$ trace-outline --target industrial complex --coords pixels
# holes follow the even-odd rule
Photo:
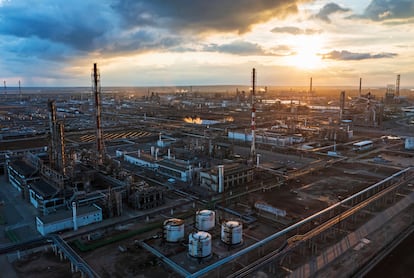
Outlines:
[[[414,230],[414,98],[411,91],[400,86],[401,75],[397,75],[395,85],[378,88],[364,88],[362,78],[353,86],[338,89],[318,87],[311,76],[308,88],[282,88],[258,85],[256,68],[246,72],[252,86],[129,88],[103,88],[98,67],[95,63],[91,72],[92,88],[38,88],[4,87],[4,94],[0,98],[0,163],[2,173],[0,195],[1,257],[19,277],[44,277],[48,272],[53,277],[247,277],[360,277],[369,272],[376,263]]]

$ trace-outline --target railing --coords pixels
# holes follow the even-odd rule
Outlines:
[[[406,178],[413,174],[413,167],[409,167],[396,173],[389,177],[347,198],[335,204],[284,229],[271,235],[264,239],[251,245],[244,249],[237,252],[194,273],[190,277],[200,277],[250,252],[256,250],[277,239],[290,233],[303,226],[316,220],[325,215],[328,215],[336,209],[349,204],[353,205],[354,200],[358,203],[358,199],[365,199],[394,184],[402,181],[406,181]]]

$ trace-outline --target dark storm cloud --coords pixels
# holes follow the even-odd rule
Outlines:
[[[97,49],[99,52],[116,54],[116,53],[140,51],[141,52],[157,49],[168,49],[177,46],[184,41],[179,37],[174,36],[170,35],[161,35],[153,32],[142,30],[137,31],[123,36],[116,39],[112,37],[103,38],[100,45]]]
[[[307,0],[240,0],[236,2],[232,0],[195,0],[191,1],[183,0],[166,1],[162,0],[153,0],[149,1],[139,0],[91,0],[87,1],[81,0],[63,1],[45,0],[41,1],[19,0],[3,2],[0,6],[0,36],[6,36],[23,45],[17,45],[17,50],[9,49],[12,53],[23,55],[35,55],[39,57],[53,58],[60,53],[65,57],[69,57],[72,51],[74,56],[85,55],[92,53],[114,55],[124,52],[138,52],[161,49],[179,49],[187,43],[198,39],[193,33],[204,32],[223,32],[232,31],[245,32],[254,24],[268,20],[273,17],[297,12],[296,3],[309,1]],[[244,53],[242,49],[248,45],[240,45],[239,53]],[[193,35],[185,35],[191,31]],[[36,53],[42,50],[46,53]],[[255,51],[251,49],[245,51]]]
[[[391,58],[392,58],[398,55],[395,53],[380,53],[376,54],[366,53],[355,53],[344,50],[340,51],[335,50],[325,54],[321,54],[321,55],[323,59],[344,60],[359,60],[370,59]]]
[[[380,21],[388,19],[395,19],[414,18],[414,0],[372,0],[370,4],[366,8],[362,17],[368,18],[375,21]]]
[[[326,22],[330,23],[331,21],[329,17],[332,14],[340,12],[346,12],[351,10],[349,9],[340,7],[338,4],[334,3],[328,3],[320,10],[318,14],[315,15],[315,17],[320,19]]]
[[[115,10],[119,12],[126,27],[131,27],[154,26],[160,28],[166,28],[171,30],[199,32],[210,31],[222,32],[235,31],[242,33],[248,31],[253,24],[264,22],[276,16],[282,17],[288,14],[297,12],[297,3],[307,1],[293,0],[240,0],[236,1],[232,0],[194,0],[190,1],[186,0],[176,0],[172,1],[158,0],[145,1],[127,0],[118,0],[113,6]]]
[[[101,37],[110,26],[110,21],[100,14],[101,10],[99,4],[97,9],[93,9],[93,5],[84,3],[80,1],[74,1],[70,7],[65,1],[54,1],[49,3],[46,1],[34,2],[16,1],[4,2],[0,9],[0,35],[10,35],[22,38],[38,38],[60,43],[82,50],[93,50],[96,44],[95,39]],[[93,10],[97,15],[93,17],[88,13],[84,11]]]
[[[240,40],[225,44],[220,45],[216,44],[211,44],[203,48],[204,51],[219,52],[232,54],[243,55],[269,55],[260,45],[253,43],[252,43],[245,41]]]
[[[284,27],[276,27],[271,30],[271,32],[276,33],[286,33],[294,35],[303,35],[303,34],[307,35],[318,34],[322,32],[321,30],[311,29],[303,29],[296,27],[290,26],[286,26]]]
[[[166,31],[149,28],[142,29],[136,28],[125,31],[120,28],[120,17],[107,2],[95,0],[88,1],[74,0],[69,4],[63,1],[48,0],[30,2],[15,0],[0,5],[0,35],[11,42],[0,47],[12,55],[34,57],[48,60],[53,59],[62,59],[87,55],[92,52],[98,54],[113,55],[130,52],[140,52],[158,49],[167,49],[171,47],[176,47],[186,39],[171,35]],[[141,23],[145,19],[142,15]]]
[[[36,38],[21,38],[13,42],[13,38],[9,36],[5,37],[5,38],[10,40],[10,42],[0,47],[4,52],[8,52],[19,58],[38,58],[46,60],[61,60],[72,56],[80,53],[72,49],[61,43],[51,43],[47,40]]]

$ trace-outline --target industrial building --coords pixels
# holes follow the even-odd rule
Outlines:
[[[210,189],[214,192],[222,193],[237,187],[253,181],[253,177],[254,171],[253,167],[237,163],[231,164],[226,164],[211,168],[200,171],[200,185],[206,187]]]
[[[69,259],[73,272],[80,265],[88,265],[98,273],[89,276],[134,276],[149,273],[198,277],[230,277],[264,275],[269,277],[294,275],[317,276],[324,271],[333,271],[338,262],[366,238],[380,247],[381,239],[376,241],[374,233],[387,223],[397,222],[393,236],[406,228],[414,199],[411,188],[413,175],[412,136],[402,136],[403,140],[382,140],[384,119],[391,105],[394,110],[404,99],[390,103],[380,101],[378,92],[362,92],[360,78],[360,89],[352,94],[341,89],[322,96],[314,87],[312,77],[309,90],[297,92],[293,90],[259,89],[256,83],[256,69],[251,70],[252,86],[229,92],[197,92],[180,89],[164,92],[146,90],[140,94],[133,88],[111,88],[102,94],[99,72],[95,63],[92,72],[93,93],[87,91],[51,99],[49,94],[39,101],[35,127],[42,134],[26,134],[18,139],[27,143],[31,150],[4,150],[6,172],[12,189],[19,191],[25,203],[36,211],[36,229],[57,254]],[[2,147],[13,148],[9,139],[16,134],[3,135]],[[17,225],[10,225],[7,232],[22,233]],[[348,275],[356,271],[357,265],[342,270]],[[65,240],[71,243],[73,250],[64,248]],[[41,142],[41,146],[32,146],[33,142]]]
[[[65,211],[75,200],[79,207],[79,211],[83,212],[83,207],[99,206],[101,218],[122,215],[122,202],[131,203],[134,208],[139,209],[158,206],[163,203],[163,191],[154,187],[147,188],[145,198],[155,198],[155,201],[141,201],[142,196],[138,194],[140,181],[134,181],[128,173],[120,170],[120,162],[106,155],[104,145],[101,118],[101,99],[99,72],[95,63],[92,71],[95,105],[94,118],[96,123],[95,150],[89,149],[75,149],[72,145],[69,149],[66,145],[65,129],[59,117],[56,101],[49,99],[47,103],[48,122],[49,126],[48,133],[47,157],[40,153],[27,152],[19,155],[9,152],[6,156],[6,164],[9,182],[17,189],[22,192],[22,197],[38,209],[41,216],[53,216]],[[42,220],[42,231],[49,231],[55,229],[50,227],[48,217]],[[123,154],[125,160],[140,166],[144,165],[132,156]],[[93,222],[83,221],[82,226]],[[63,220],[65,228],[69,225]],[[139,201],[130,201],[137,198]]]
[[[23,158],[19,158],[9,162],[6,166],[8,179],[11,185],[21,192],[23,197],[26,195],[28,195],[24,193],[28,191],[28,184],[29,184],[40,179],[38,169]]]
[[[44,236],[53,233],[71,229],[76,229],[80,227],[94,223],[101,222],[103,218],[102,215],[102,210],[96,205],[81,207],[74,212],[71,210],[63,210],[56,213],[44,216],[37,216],[36,221],[37,229],[40,234]],[[75,213],[77,215],[72,215]]]

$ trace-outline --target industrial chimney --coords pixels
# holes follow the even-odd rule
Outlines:
[[[219,165],[218,168],[218,193],[222,193],[224,190],[224,165]]]
[[[253,68],[252,73],[252,95],[251,104],[252,108],[251,112],[251,132],[252,136],[251,151],[250,155],[253,163],[254,163],[256,158],[255,139],[255,130],[256,128],[255,117],[256,110],[255,105],[255,101],[256,81],[256,72],[255,68]]]
[[[95,105],[96,127],[96,137],[97,157],[96,161],[97,165],[101,165],[103,163],[104,151],[103,133],[101,123],[101,96],[100,75],[95,62],[92,71],[92,78],[95,101]]]
[[[395,96],[398,97],[400,96],[400,74],[397,75],[395,90]]]
[[[78,230],[77,219],[77,207],[76,202],[72,202],[72,209],[73,225],[74,231],[77,231]]]
[[[343,118],[343,114],[345,106],[345,91],[342,91],[340,95],[340,114],[339,116],[341,121]]]

